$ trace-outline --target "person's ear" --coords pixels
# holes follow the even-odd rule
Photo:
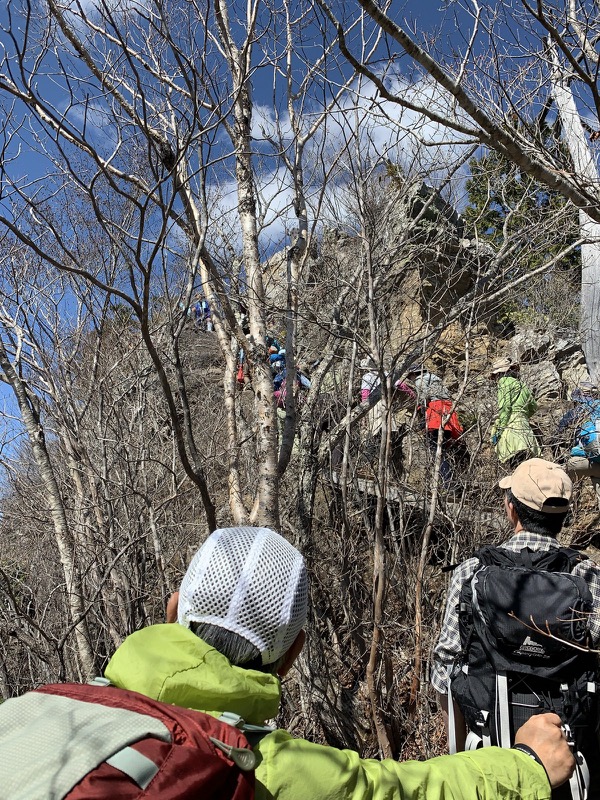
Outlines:
[[[166,623],[173,623],[177,622],[177,616],[179,596],[179,592],[177,591],[172,593],[167,603],[166,610]]]
[[[297,636],[285,655],[282,663],[276,672],[282,679],[288,673],[303,647],[306,639],[306,635],[304,629],[302,629]]]
[[[519,521],[518,515],[512,502],[507,500],[506,505],[506,510],[508,518],[512,525],[516,526]]]

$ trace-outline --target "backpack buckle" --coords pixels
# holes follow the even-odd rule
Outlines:
[[[239,715],[232,712],[227,711],[222,713],[219,717],[219,721],[223,722],[233,727],[243,730],[245,726],[244,719]]]

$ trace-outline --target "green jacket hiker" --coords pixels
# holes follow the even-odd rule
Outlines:
[[[491,432],[491,441],[494,446],[500,463],[505,463],[518,454],[522,453],[524,457],[538,457],[541,452],[539,444],[531,427],[529,420],[537,409],[537,403],[529,388],[514,375],[505,374],[498,378],[497,387],[498,414]],[[492,368],[492,375],[498,375],[499,373]]]
[[[425,762],[361,759],[357,753],[295,739],[283,730],[276,730],[263,737],[254,749],[261,756],[256,772],[256,800],[391,800],[405,798],[463,800],[468,786],[468,796],[482,800],[550,800],[550,788],[543,768],[522,752],[493,748],[431,759]],[[280,699],[280,679],[274,675],[231,665],[227,659],[190,630],[178,624],[153,625],[130,635],[113,656],[104,674],[114,685],[136,691],[158,700],[219,715],[224,710],[240,715],[247,723],[260,725],[277,715]]]

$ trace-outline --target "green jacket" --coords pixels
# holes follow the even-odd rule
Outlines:
[[[539,444],[530,426],[529,419],[537,409],[537,403],[528,387],[512,376],[506,376],[498,379],[498,415],[492,430],[492,435],[498,437],[495,447],[498,458],[501,463],[508,461],[511,457],[522,451],[527,451],[530,457],[538,457],[541,452]]]
[[[354,752],[316,744],[293,738],[284,730],[276,730],[263,738],[255,749],[260,758],[256,773],[256,800],[400,800],[404,798],[455,800],[470,798],[481,800],[550,800],[550,787],[543,768],[521,752],[494,748],[435,758],[426,762],[362,759]],[[260,724],[277,715],[280,697],[280,680],[271,675],[230,665],[226,658],[187,629],[175,623],[151,626],[129,636],[111,659],[105,674],[114,685],[141,693],[158,700],[215,714],[225,711],[237,713],[248,723]]]

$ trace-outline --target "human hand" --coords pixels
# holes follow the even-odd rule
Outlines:
[[[563,731],[560,717],[556,714],[548,713],[532,716],[516,733],[515,744],[521,743],[532,749],[542,763],[545,769],[552,788],[556,788],[566,782],[573,773],[575,766],[575,760]]]

